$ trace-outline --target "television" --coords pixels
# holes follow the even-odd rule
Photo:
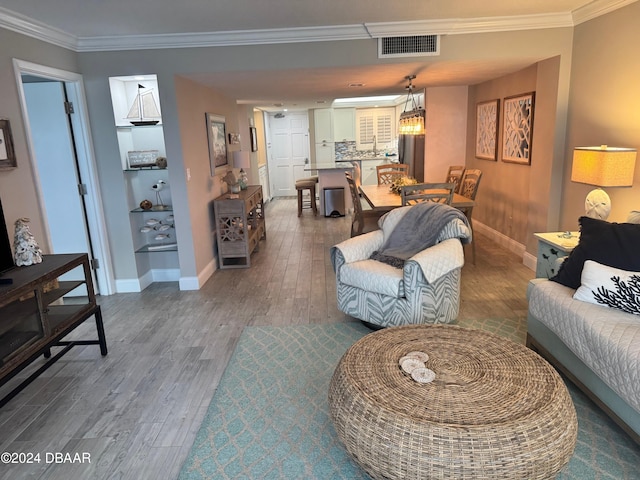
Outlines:
[[[0,275],[15,267],[11,245],[9,239],[6,222],[5,221],[1,200],[0,201]]]

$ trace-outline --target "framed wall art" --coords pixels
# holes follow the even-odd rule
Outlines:
[[[535,92],[505,98],[503,106],[503,126],[502,149],[502,161],[507,162],[529,165],[531,163],[532,137],[534,114],[534,108]]]
[[[227,148],[226,139],[226,132],[225,117],[210,113],[206,113],[207,134],[208,138],[211,176],[216,175],[216,169],[228,166]],[[217,173],[221,173],[220,169]]]
[[[230,133],[228,134],[229,140],[229,144],[232,145],[240,144],[240,134],[236,133]]]
[[[498,130],[499,106],[499,99],[477,103],[476,114],[476,145],[475,156],[480,159],[484,159],[497,161],[497,152],[498,140],[497,136]]]
[[[17,165],[11,131],[9,119],[0,119],[0,169],[17,167]]]

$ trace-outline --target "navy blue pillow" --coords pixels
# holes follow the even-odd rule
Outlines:
[[[578,244],[562,264],[556,276],[552,277],[551,280],[576,290],[581,284],[581,276],[585,260],[592,260],[605,265],[630,271],[640,271],[640,224],[622,223],[611,223],[601,220],[582,216],[579,220],[580,226],[580,238]]]

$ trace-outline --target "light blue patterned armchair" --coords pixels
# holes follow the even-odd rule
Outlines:
[[[461,239],[471,239],[471,231],[461,219],[451,220],[438,234],[436,244],[418,253],[406,261],[402,269],[369,258],[372,253],[381,247],[391,232],[410,207],[401,207],[393,210],[379,220],[379,225],[382,229],[345,240],[331,249],[331,259],[336,273],[337,303],[340,311],[373,325],[384,327],[425,323],[449,323],[455,320],[458,314],[461,271],[464,261]]]

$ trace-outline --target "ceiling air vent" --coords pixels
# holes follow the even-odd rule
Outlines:
[[[383,37],[378,39],[378,58],[399,57],[428,56],[439,55],[439,35],[417,35],[415,36]]]

